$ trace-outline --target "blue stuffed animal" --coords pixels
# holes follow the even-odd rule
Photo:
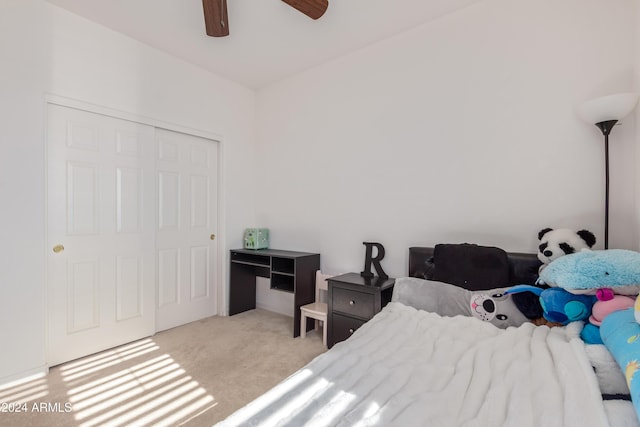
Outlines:
[[[554,288],[542,289],[534,286],[526,285],[517,285],[507,290],[504,294],[514,294],[522,292],[531,292],[539,296],[544,318],[551,322],[559,323],[563,325],[576,321],[585,320],[591,315],[591,309],[598,299],[594,296],[590,295],[575,295],[561,288]]]
[[[575,294],[595,294],[600,288],[611,288],[615,294],[624,295],[638,295],[640,291],[640,253],[634,251],[619,249],[584,251],[563,256],[551,262],[540,274],[539,281],[554,287],[559,287]]]
[[[640,417],[640,325],[634,316],[634,308],[630,308],[623,310],[614,312],[605,317],[600,328],[600,333],[604,344],[616,360],[626,378],[627,384],[631,393],[631,398],[639,419]],[[636,303],[636,314],[640,309],[640,296]]]

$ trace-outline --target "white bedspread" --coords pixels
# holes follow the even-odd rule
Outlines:
[[[492,427],[496,426],[539,427],[559,426],[602,427],[608,424],[594,373],[587,360],[582,341],[569,337],[566,328],[535,327],[531,324],[504,330],[470,317],[443,317],[392,302],[346,341],[338,344],[277,386],[222,422],[217,426],[433,426],[442,427],[465,426]]]

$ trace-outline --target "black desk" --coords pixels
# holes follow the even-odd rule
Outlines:
[[[320,267],[320,254],[271,249],[254,250],[250,249],[236,249],[230,251],[229,316],[256,308],[256,276],[270,278],[270,288],[294,294],[294,320],[293,337],[300,336],[300,306],[313,302],[315,298],[315,273]],[[307,330],[314,328],[314,319],[308,319]]]

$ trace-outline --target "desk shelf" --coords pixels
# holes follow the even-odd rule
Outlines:
[[[290,258],[276,257],[272,257],[272,271],[275,272],[287,274],[294,275],[295,269],[295,259]]]
[[[293,274],[285,274],[274,272],[272,269],[270,288],[278,290],[292,293],[294,292],[295,278]]]
[[[231,261],[234,262],[241,263],[249,265],[264,266],[269,267],[271,262],[269,257],[265,257],[264,255],[249,253],[233,252],[232,250]]]
[[[263,263],[258,263],[243,261],[232,261],[233,263],[242,264],[250,266],[261,267],[269,267],[269,265],[261,264]]]
[[[320,267],[320,254],[270,249],[254,250],[250,249],[231,250],[230,257],[229,314],[233,315],[255,308],[256,277],[264,277],[270,279],[270,289],[294,294],[294,313],[293,336],[297,337],[300,333],[300,306],[313,302],[315,298],[315,273]],[[308,319],[307,330],[312,329],[314,325],[313,319]]]

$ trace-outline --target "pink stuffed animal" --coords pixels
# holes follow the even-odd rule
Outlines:
[[[589,319],[590,323],[596,326],[600,326],[605,317],[612,312],[625,309],[634,306],[635,302],[635,299],[631,297],[622,295],[617,295],[612,293],[605,296],[606,300],[599,299],[602,295],[598,294],[599,300],[592,306],[592,313]]]

